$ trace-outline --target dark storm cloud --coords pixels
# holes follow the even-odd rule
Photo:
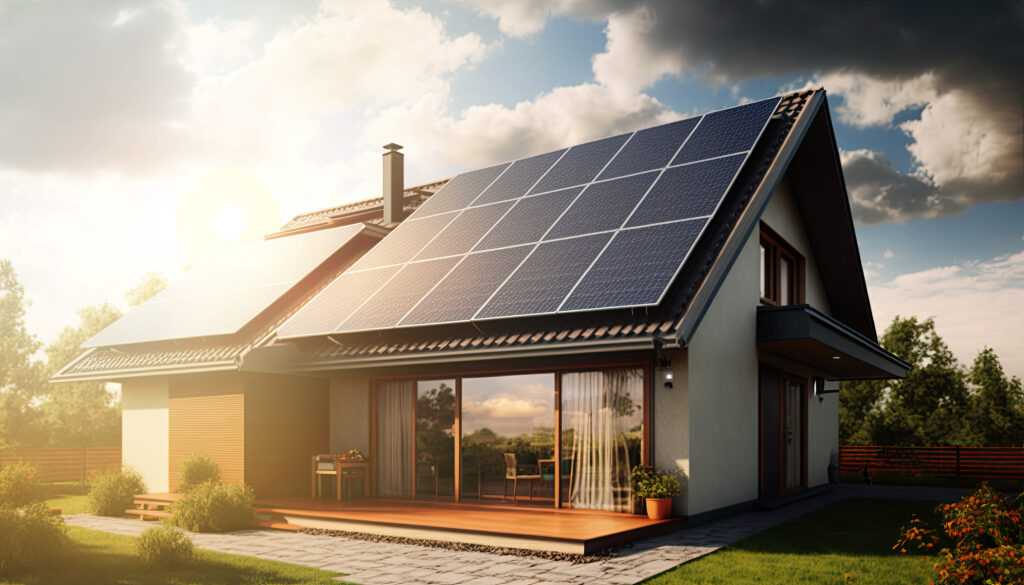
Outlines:
[[[179,40],[178,21],[165,4],[139,2],[6,2],[0,5],[0,133],[0,167],[33,170],[135,170],[156,165],[183,151],[183,139],[174,124],[187,114],[193,79],[178,61],[174,49]]]

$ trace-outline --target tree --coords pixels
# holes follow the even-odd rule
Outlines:
[[[912,366],[905,379],[886,382],[858,382],[845,384],[840,394],[841,438],[858,443],[871,443],[885,445],[928,446],[963,444],[970,439],[971,429],[966,423],[968,392],[963,369],[936,331],[933,318],[920,321],[915,317],[903,318],[896,316],[881,338],[881,346]]]
[[[161,273],[156,271],[151,271],[144,275],[140,284],[126,292],[125,297],[131,307],[138,306],[153,296],[164,290],[169,283],[168,278]]]
[[[968,418],[972,430],[971,437],[977,446],[1020,446],[1024,441],[1024,398],[1020,379],[1015,377],[1007,378],[997,356],[991,348],[986,348],[978,354],[968,375],[968,381],[973,387],[969,400],[970,404]]]
[[[32,356],[40,346],[39,340],[27,332],[24,321],[26,303],[22,286],[19,282],[12,263],[6,259],[0,259],[0,448],[9,447],[30,440],[33,434],[37,432],[32,415],[31,399],[41,380],[41,373],[37,365],[32,362]]]

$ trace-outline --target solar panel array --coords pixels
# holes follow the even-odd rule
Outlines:
[[[620,135],[456,176],[346,272],[284,324],[277,334],[283,338],[566,312],[658,305],[745,162],[780,100],[772,98],[632,133]]]
[[[347,243],[362,230],[362,225],[352,225],[285,237],[239,244],[226,247],[189,270],[177,281],[88,340],[82,347],[112,346],[155,341],[211,336],[235,333],[278,299],[288,290]]]

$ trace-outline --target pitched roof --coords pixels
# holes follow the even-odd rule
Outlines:
[[[723,262],[731,265],[731,259],[722,258],[723,250],[741,220],[751,216],[747,211],[755,195],[765,199],[771,194],[785,169],[770,174],[781,158],[790,157],[815,112],[807,112],[807,106],[817,96],[816,107],[820,107],[824,90],[807,90],[783,96],[757,144],[702,238],[661,304],[655,307],[640,309],[614,309],[583,313],[552,314],[535,317],[520,317],[489,322],[464,323],[342,334],[293,340],[309,358],[299,369],[360,367],[368,364],[436,359],[442,354],[469,352],[480,354],[518,351],[548,351],[561,346],[597,345],[623,347],[630,345],[650,347],[655,337],[686,342],[690,338],[681,334],[687,327],[691,333],[696,326],[686,320],[700,322],[700,311],[694,311],[696,297],[705,289],[709,275]]]

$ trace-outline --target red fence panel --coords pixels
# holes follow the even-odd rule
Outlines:
[[[1016,447],[894,447],[872,446],[840,446],[840,473],[850,475],[861,474],[866,467],[873,474],[910,475],[980,479],[1024,479],[1024,448]]]
[[[30,463],[36,466],[38,472],[37,479],[45,482],[68,481],[84,481],[96,473],[112,465],[121,465],[121,447],[90,447],[20,448],[0,452],[0,466],[21,462]]]

